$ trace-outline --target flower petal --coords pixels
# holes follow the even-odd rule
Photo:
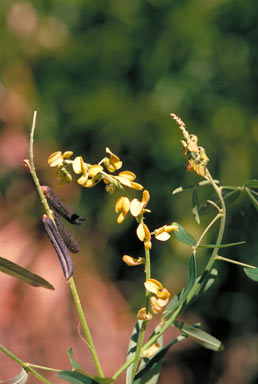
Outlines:
[[[103,171],[103,167],[100,165],[92,165],[88,170],[89,174],[89,178],[90,177],[94,178],[96,175],[102,171]]]
[[[124,255],[122,259],[128,266],[137,266],[143,264],[144,264],[145,261],[144,258],[138,257],[140,258],[134,258],[128,255]]]
[[[136,190],[142,190],[144,187],[140,184],[135,182],[131,182],[131,188],[135,189]]]
[[[165,232],[158,233],[160,234],[155,235],[155,238],[160,241],[166,241],[171,237],[168,233],[164,231]]]
[[[138,320],[142,320],[146,321],[151,320],[152,316],[151,313],[148,313],[147,315],[146,308],[144,307],[140,309],[137,314],[137,318]]]
[[[116,176],[116,179],[122,184],[126,186],[131,187],[131,183],[132,185],[131,181],[126,178],[120,176]]]
[[[142,223],[138,225],[136,233],[137,233],[138,238],[142,241],[144,241],[145,237],[145,233],[143,224]]]
[[[146,289],[147,290],[152,293],[157,294],[157,292],[163,289],[163,286],[158,280],[154,279],[147,279],[144,284]]]
[[[117,223],[119,224],[123,222],[126,216],[126,214],[122,211],[118,217],[117,219]]]
[[[88,174],[85,174],[81,176],[77,181],[77,183],[81,185],[82,186],[86,187],[86,184],[88,180]]]
[[[59,151],[52,153],[48,158],[48,164],[51,166],[49,167],[54,167],[59,166],[63,164],[63,160],[62,153],[61,151]]]
[[[115,207],[115,212],[117,213],[121,211],[123,207],[123,198],[125,197],[121,196],[117,201]]]
[[[71,151],[65,151],[62,156],[64,160],[65,159],[66,159],[70,158],[73,154],[73,152]]]
[[[72,165],[73,169],[73,171],[77,174],[84,173],[86,171],[86,167],[83,161],[83,158],[81,156],[77,156],[73,161]]]
[[[123,171],[119,173],[118,176],[125,178],[131,181],[135,180],[136,179],[136,175],[133,172],[129,171]]]
[[[123,198],[122,208],[124,213],[127,214],[130,208],[130,200],[126,197]]]
[[[144,190],[142,196],[142,204],[143,202],[145,207],[150,199],[150,194],[148,190]]]
[[[143,207],[144,207],[144,203],[139,201],[136,197],[135,199],[132,200],[130,208],[130,213],[131,211],[132,216],[136,217],[139,216],[142,211]]]

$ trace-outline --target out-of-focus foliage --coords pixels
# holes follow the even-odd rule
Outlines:
[[[103,158],[106,145],[123,160],[125,168],[136,173],[138,181],[151,191],[149,227],[158,227],[176,220],[181,223],[196,237],[201,232],[191,215],[191,195],[187,191],[172,197],[171,191],[179,185],[189,184],[201,180],[194,174],[185,172],[185,161],[181,154],[180,133],[176,124],[169,116],[172,111],[182,118],[190,131],[198,136],[210,159],[210,172],[224,184],[242,185],[247,179],[257,178],[258,113],[257,106],[258,57],[257,42],[257,0],[231,0],[197,1],[167,0],[30,0],[18,1],[0,0],[0,44],[1,48],[0,75],[0,113],[1,123],[0,138],[1,184],[2,196],[11,202],[9,214],[25,216],[27,225],[36,225],[39,204],[31,191],[29,180],[21,169],[21,160],[27,156],[26,137],[34,109],[39,110],[36,137],[36,160],[43,183],[57,189],[54,173],[47,168],[47,155],[57,150],[71,150],[93,164]],[[109,197],[101,187],[85,191],[75,184],[62,194],[87,217],[86,231],[81,236],[95,251],[96,262],[101,271],[110,278],[117,279],[125,296],[130,299],[133,307],[140,305],[142,297],[135,296],[142,281],[141,271],[122,265],[121,256],[126,253],[142,257],[141,244],[136,240],[134,224],[127,218],[123,225],[117,226],[114,205],[117,195]],[[244,326],[248,332],[257,332],[257,309],[255,298],[256,288],[237,267],[221,266],[221,291],[213,292],[203,304],[203,309],[194,308],[218,332],[219,316],[222,324],[229,324],[229,342],[241,334]],[[244,262],[257,264],[257,213],[245,199],[229,208],[229,228],[224,243],[244,240],[248,243],[237,250],[223,250],[223,256],[239,258]],[[152,254],[155,277],[162,277],[173,293],[186,284],[189,250],[172,240],[167,246],[154,244]],[[209,382],[199,374],[197,381]],[[212,333],[223,339],[223,332]],[[210,309],[216,305],[216,313]]]

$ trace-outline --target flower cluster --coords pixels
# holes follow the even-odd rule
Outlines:
[[[186,155],[188,160],[187,171],[193,171],[199,175],[205,178],[206,176],[206,170],[209,159],[206,153],[204,148],[198,145],[198,137],[192,134],[189,134],[187,130],[183,121],[179,117],[174,114],[171,114],[171,117],[178,123],[179,127],[182,131],[185,140],[181,140],[183,147],[183,154]]]
[[[156,315],[163,312],[170,299],[170,294],[167,289],[163,287],[163,286],[158,280],[154,279],[147,279],[144,284],[145,288],[150,294],[151,295],[150,300],[150,307],[151,313],[147,312],[146,307],[141,308],[138,312],[137,317],[140,320],[149,320],[152,318],[152,314]]]
[[[165,241],[169,239],[171,232],[178,229],[177,224],[166,225],[151,232],[144,221],[144,214],[151,212],[147,207],[150,199],[150,192],[140,184],[135,182],[136,176],[133,172],[127,170],[114,174],[116,171],[120,170],[122,166],[122,162],[119,157],[112,152],[109,148],[106,148],[107,155],[97,164],[90,164],[85,162],[82,156],[78,156],[71,160],[73,152],[69,151],[65,152],[57,151],[49,156],[48,162],[51,167],[57,167],[57,177],[61,183],[69,182],[73,179],[68,169],[69,165],[75,174],[79,176],[77,183],[86,188],[91,188],[103,180],[107,192],[112,193],[118,188],[122,194],[117,200],[115,206],[115,211],[118,215],[117,220],[118,224],[122,223],[129,213],[137,222],[136,234],[138,238],[144,245],[145,252],[149,252],[152,247],[152,236],[159,241]],[[170,294],[157,280],[149,278],[145,283],[145,288],[148,293],[149,299],[150,314],[144,306],[138,313],[138,318],[144,320],[150,320],[153,314],[162,313],[169,300]],[[128,255],[123,255],[123,261],[129,266],[136,266],[147,263],[144,257],[135,258]],[[137,190],[142,191],[141,199],[136,198],[130,199],[125,190],[125,187]]]
[[[72,181],[72,177],[67,168],[71,164],[74,173],[81,176],[76,181],[83,187],[88,188],[92,188],[102,180],[106,185],[106,189],[109,193],[113,193],[118,186],[121,190],[124,186],[138,190],[142,190],[143,186],[135,182],[136,176],[133,172],[127,171],[123,171],[115,175],[110,175],[122,167],[122,162],[119,157],[112,153],[109,148],[106,148],[106,152],[110,157],[105,157],[97,164],[91,164],[84,162],[82,156],[78,156],[73,160],[70,159],[74,152],[68,151],[64,152],[58,151],[51,154],[48,159],[48,164],[52,167],[57,167],[57,177],[61,183],[68,183]],[[109,173],[105,172],[102,164],[104,165]]]

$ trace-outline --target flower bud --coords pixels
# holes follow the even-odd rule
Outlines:
[[[148,321],[151,320],[152,316],[151,313],[146,314],[148,313],[146,313],[146,308],[144,307],[140,309],[137,314],[137,319],[140,320]]]
[[[134,258],[128,255],[124,255],[123,258],[122,258],[125,263],[129,266],[137,266],[145,263],[145,262],[144,258]]]

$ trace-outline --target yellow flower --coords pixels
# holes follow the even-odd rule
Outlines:
[[[109,172],[114,172],[122,167],[122,162],[119,157],[112,153],[108,147],[106,149],[106,154],[107,152],[110,156],[110,158],[106,157],[105,157],[103,162],[106,167],[107,168]]]
[[[134,258],[128,255],[124,255],[123,258],[122,258],[125,263],[129,266],[137,266],[145,263],[145,262],[144,258],[138,257],[140,258]]]
[[[100,174],[101,171],[103,171],[103,167],[100,165],[89,165],[85,163],[84,164],[83,157],[79,156],[74,159],[74,160],[72,164],[73,169],[76,174],[82,174],[80,178],[76,181],[82,186],[88,188],[90,188],[94,186],[100,181],[102,177]]]
[[[58,151],[51,154],[48,159],[48,164],[52,167],[57,167],[57,169],[56,176],[59,181],[59,184],[63,184],[68,183],[72,181],[72,177],[65,167],[64,160],[67,159],[73,155],[73,152],[69,151],[67,151],[63,153],[60,151]]]
[[[168,240],[171,237],[169,233],[173,231],[178,230],[178,225],[173,223],[170,225],[164,225],[164,226],[159,228],[154,231],[154,235],[157,240],[164,241]]]
[[[165,307],[168,303],[170,298],[170,294],[166,288],[163,288],[163,286],[160,282],[155,279],[147,279],[144,284],[147,291],[151,293],[152,295],[150,299],[151,311],[154,314],[162,313]]]
[[[162,312],[163,310],[163,308],[162,307],[158,305],[158,299],[154,296],[153,295],[150,299],[150,302],[151,312],[155,315]]]
[[[136,232],[139,239],[144,242],[144,245],[146,249],[151,249],[151,236],[150,232],[148,228],[145,223],[140,223],[137,228]]]
[[[164,299],[153,296],[150,299],[151,308],[151,312],[154,314],[157,314],[163,312],[165,308],[169,301],[170,295],[168,291],[164,288],[163,291],[164,291]],[[159,292],[162,293],[163,293],[163,292]]]
[[[147,290],[151,293],[157,295],[157,293],[163,289],[163,286],[158,280],[154,279],[147,279],[144,284],[146,289]]]
[[[121,196],[117,201],[115,207],[115,211],[116,213],[120,212],[120,214],[117,219],[117,223],[119,223],[119,224],[123,222],[130,208],[130,201],[127,197]]]
[[[138,190],[142,190],[143,188],[144,187],[140,184],[133,181],[136,179],[136,175],[133,172],[129,171],[123,171],[119,173],[118,176],[114,176],[121,184],[134,189]]]
[[[82,156],[77,156],[73,161],[72,165],[73,171],[77,174],[85,173],[87,170],[87,166],[84,162]]]
[[[140,309],[137,314],[137,319],[140,320],[148,321],[151,320],[152,316],[151,313],[147,313],[146,310],[146,308],[144,307]]]
[[[49,163],[50,167],[54,167],[59,166],[57,167],[62,167],[64,163],[64,159],[66,159],[70,158],[73,154],[73,152],[69,151],[67,151],[63,153],[60,151],[58,151],[51,154],[48,159],[48,165]]]
[[[145,208],[147,204],[150,199],[150,195],[148,190],[144,190],[142,196],[142,200],[140,201],[136,198],[132,200],[130,208],[130,213],[131,211],[132,216],[136,217],[145,212],[150,210],[145,210]]]

